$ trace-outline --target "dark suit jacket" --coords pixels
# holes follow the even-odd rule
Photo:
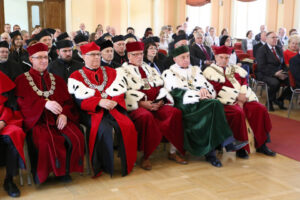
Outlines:
[[[191,60],[191,64],[194,65],[200,66],[200,61],[202,66],[203,67],[207,67],[202,65],[206,59],[207,61],[205,53],[202,50],[195,42],[194,44],[190,46],[190,52]],[[207,53],[210,57],[210,60],[214,60],[214,57],[210,47],[204,45],[205,49],[206,49]]]
[[[89,32],[88,31],[84,31],[83,35],[88,37],[89,39]],[[82,34],[81,30],[78,30],[76,33],[76,35]]]
[[[258,43],[253,46],[253,55],[256,59],[256,54],[258,50],[262,45],[263,47],[263,43],[261,42]]]
[[[255,40],[259,42],[261,38],[261,33],[259,33],[255,36]]]
[[[257,66],[256,75],[258,80],[263,80],[261,79],[265,76],[269,77],[273,77],[276,72],[282,69],[283,70],[287,70],[287,69],[284,62],[283,53],[282,49],[277,46],[275,47],[278,57],[279,55],[279,60],[278,60],[270,49],[267,44],[264,45],[258,49],[256,61],[257,61]]]
[[[290,59],[290,68],[289,66],[290,71],[292,74],[294,78],[296,84],[296,88],[299,88],[300,90],[300,54],[297,54],[296,56]]]

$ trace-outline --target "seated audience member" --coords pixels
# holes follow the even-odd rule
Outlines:
[[[113,60],[114,56],[114,53],[113,44],[110,40],[106,40],[100,44],[101,58],[101,66],[107,66],[112,68],[115,69],[121,66],[121,65],[117,63]]]
[[[288,45],[288,41],[289,39],[286,35],[286,29],[282,27],[281,26],[278,30],[278,41],[277,45],[282,48],[284,48]]]
[[[0,36],[1,41],[6,41],[10,46],[11,41],[11,37],[10,37],[9,33],[4,32],[4,34],[3,32]]]
[[[195,32],[195,43],[191,45],[190,49],[191,63],[192,65],[201,66],[199,67],[203,70],[208,66],[214,62],[214,57],[210,47],[206,46],[204,43],[204,38],[203,34],[197,32],[196,34]]]
[[[156,70],[160,75],[164,70],[164,65],[163,65],[165,57],[164,55],[159,53],[158,50],[157,46],[154,41],[148,40],[150,41],[146,41],[144,51],[144,59],[143,57],[144,62]]]
[[[130,42],[136,42],[137,40],[136,36],[131,33],[128,33],[128,34],[124,36],[125,42],[126,44]]]
[[[128,61],[126,50],[126,48],[125,39],[123,35],[119,35],[112,38],[114,50],[114,56],[113,61],[119,65],[123,65],[122,64]]]
[[[223,28],[225,29],[222,29],[221,34],[219,37],[219,40],[221,40],[223,36],[228,35],[229,35],[228,29],[227,28]]]
[[[3,186],[8,195],[12,197],[16,197],[20,196],[20,192],[17,186],[13,181],[13,177],[19,174],[19,168],[25,168],[25,159],[23,149],[25,136],[26,136],[22,129],[22,117],[20,113],[16,110],[17,106],[13,90],[15,87],[15,85],[11,79],[6,75],[2,72],[0,72],[0,140],[1,152],[0,151],[1,156],[4,160],[6,167],[6,173],[4,182]]]
[[[67,32],[65,32],[61,33],[56,39],[56,42],[63,40],[71,40],[71,38]]]
[[[11,25],[9,24],[4,24],[4,32],[8,33],[8,35],[11,31]]]
[[[75,172],[83,172],[84,144],[84,138],[83,134],[77,126],[78,116],[73,111],[74,105],[71,97],[68,91],[65,81],[60,77],[47,72],[48,60],[48,47],[42,43],[37,43],[28,47],[29,59],[32,64],[32,68],[27,72],[17,77],[16,82],[16,91],[17,101],[24,119],[24,129],[27,133],[31,165],[31,169],[35,183],[38,184],[44,183],[51,172],[63,182],[71,181],[70,173]]]
[[[247,84],[246,78],[247,72],[242,68],[236,65],[229,65],[229,60],[232,50],[232,48],[226,46],[214,47],[216,63],[206,68],[206,69],[203,73],[205,77],[213,85],[216,92],[217,98],[224,106],[225,115],[226,115],[228,123],[232,130],[235,138],[239,141],[248,141],[248,133],[246,123],[246,119],[247,119],[253,131],[257,152],[259,152],[269,156],[275,156],[275,153],[270,150],[266,145],[270,138],[269,134],[272,127],[270,118],[266,107],[259,103],[255,94]],[[248,158],[248,152],[250,151],[249,144],[245,147],[237,151],[237,156],[243,158]]]
[[[81,35],[80,34],[88,38],[89,38],[89,32],[87,31],[86,30],[85,24],[83,23],[81,23],[79,27],[79,29],[76,33],[77,35]]]
[[[13,81],[15,80],[15,78],[24,72],[20,65],[9,58],[9,44],[5,41],[1,41],[0,44],[0,71],[1,71],[5,74]]]
[[[81,50],[85,65],[82,69],[75,72],[71,75],[68,81],[68,86],[70,94],[72,94],[80,108],[83,112],[82,121],[88,129],[89,147],[90,159],[95,177],[101,175],[102,171],[108,173],[112,176],[114,172],[114,147],[118,149],[118,154],[121,160],[122,172],[122,176],[129,174],[132,170],[136,161],[137,151],[137,134],[134,125],[127,115],[124,97],[126,90],[123,80],[117,76],[116,71],[112,68],[100,65],[101,54],[99,47],[94,42],[81,46]]]
[[[28,55],[27,51],[23,48],[23,40],[20,32],[19,31],[15,31],[11,33],[10,32],[11,39],[12,37],[10,51],[9,55],[9,59],[10,59],[20,64],[24,61],[28,60]]]
[[[300,43],[298,40],[298,54],[292,58],[291,57],[289,64],[290,62],[290,64],[289,68],[295,82],[295,87],[299,89],[300,89]]]
[[[44,44],[47,46],[48,46],[48,51],[49,63],[55,60],[58,56],[56,52],[56,50],[54,46],[53,47],[52,38],[52,33],[47,30],[48,29],[44,29],[39,33],[34,36],[34,38],[35,40]]]
[[[126,79],[127,91],[125,96],[126,106],[138,132],[139,136],[138,150],[143,151],[143,156],[141,162],[141,167],[146,170],[151,170],[152,166],[150,160],[150,156],[158,146],[164,136],[171,144],[170,151],[168,155],[169,159],[182,164],[187,164],[187,162],[180,156],[184,154],[183,143],[183,139],[182,118],[181,111],[167,104],[173,102],[172,98],[168,92],[163,87],[163,81],[156,69],[143,62],[143,58],[144,44],[141,42],[136,42],[132,43],[128,43],[126,46],[128,53],[129,64],[125,63],[121,67],[117,69],[118,73]]]
[[[284,51],[283,56],[284,54],[284,61],[287,67],[289,67],[289,62],[291,58],[297,55],[299,51],[299,47],[298,45],[300,41],[300,36],[296,35],[291,36],[288,40],[288,49]]]
[[[253,50],[253,46],[257,43],[256,42],[253,38],[253,34],[251,30],[249,30],[246,35],[246,39],[242,40],[242,49],[244,53],[247,53],[247,51],[252,50]]]
[[[276,99],[276,93],[279,91],[281,84],[289,85],[289,81],[287,73],[287,68],[284,62],[282,48],[278,47],[277,44],[278,38],[276,32],[270,32],[266,34],[267,38],[267,43],[258,49],[256,61],[257,61],[257,65],[256,76],[258,80],[263,81],[268,84],[269,107],[270,111],[274,111],[273,104],[274,103],[279,106],[280,109],[286,109],[284,106],[284,99],[289,98],[291,92],[288,86],[283,91],[280,97]]]
[[[292,28],[293,29],[290,29],[289,34],[290,38],[292,35],[298,35],[299,34],[297,30],[297,29]]]
[[[266,36],[267,32],[266,31],[262,31],[260,34],[260,41],[253,46],[253,55],[256,59],[257,55],[257,52],[260,47],[266,44],[266,38],[267,40]]]
[[[79,62],[74,59],[72,59],[73,47],[73,42],[70,40],[61,40],[57,42],[56,41],[56,46],[57,50],[58,58],[52,62],[48,65],[48,71],[59,76],[63,79],[64,79],[66,83],[70,75],[75,71],[81,69],[84,65],[83,63]]]
[[[261,33],[265,31],[267,32],[267,28],[266,25],[261,25],[260,28],[260,34],[259,32],[256,36],[255,34],[255,39],[258,43],[261,39]]]
[[[169,44],[169,54],[168,56],[165,60],[164,64],[164,68],[167,69],[172,65],[174,64],[174,61],[172,56],[172,52],[174,49],[175,48],[180,47],[178,46],[188,45],[188,38],[185,33],[184,31],[179,31],[178,35],[176,35],[174,41]]]
[[[229,62],[228,64],[231,65],[237,65],[242,66],[239,60],[235,51],[233,50],[230,55]],[[220,46],[224,46],[223,45],[231,48],[232,46],[232,40],[230,36],[226,35],[225,36],[224,35],[220,41]]]
[[[174,100],[174,106],[182,111],[184,130],[184,148],[192,154],[196,156],[206,156],[206,160],[214,166],[221,167],[222,163],[216,158],[215,148],[220,145],[226,146],[227,151],[237,150],[245,146],[247,142],[232,144],[235,142],[230,128],[227,123],[222,104],[218,100],[214,99],[216,95],[212,85],[206,80],[198,66],[190,66],[189,50],[188,46],[180,46],[173,51],[173,56],[175,64],[165,71],[162,76],[164,80],[164,86],[171,94]]]
[[[168,36],[167,32],[161,31],[160,34],[160,38],[159,49],[163,49],[164,50],[168,53],[168,44],[169,44],[168,40]]]
[[[23,44],[23,48],[26,49],[27,47],[26,41],[30,39],[30,37],[28,31],[24,30],[23,30],[20,32],[23,40],[22,39]]]
[[[209,33],[207,37],[206,35],[205,41],[207,46],[211,47],[212,46],[219,46],[219,38],[216,36],[215,29],[214,27],[210,27],[209,29]]]
[[[84,64],[84,61],[81,54],[80,46],[84,45],[88,43],[88,37],[85,36],[81,34],[77,35],[76,35],[74,39],[76,49],[74,51],[73,49],[72,58],[75,60]]]
[[[133,27],[128,27],[126,31],[127,34],[133,34],[134,36],[135,32],[135,31]]]

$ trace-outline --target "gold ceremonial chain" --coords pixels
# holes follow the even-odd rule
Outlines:
[[[31,76],[29,72],[25,72],[24,74],[26,78],[29,82],[29,84],[32,88],[34,92],[35,91],[36,92],[38,96],[42,96],[46,99],[48,100],[48,97],[52,95],[53,93],[54,95],[54,91],[56,87],[55,84],[56,86],[55,78],[53,74],[51,73],[49,73],[50,78],[51,82],[51,86],[49,91],[42,91],[39,89],[38,88],[34,82],[32,77]]]

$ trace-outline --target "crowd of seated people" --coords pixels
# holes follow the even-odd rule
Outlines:
[[[250,148],[248,143],[247,120],[254,133],[256,151],[271,157],[277,155],[266,146],[270,140],[271,122],[266,107],[258,102],[258,98],[248,85],[248,73],[238,56],[238,51],[233,48],[232,38],[225,27],[218,38],[215,27],[206,27],[205,33],[201,27],[196,27],[190,35],[186,34],[187,24],[177,25],[175,34],[171,25],[162,26],[159,36],[155,36],[151,27],[147,28],[142,38],[137,36],[133,27],[128,27],[125,36],[117,33],[115,27],[98,25],[92,34],[87,31],[84,23],[81,23],[78,31],[69,33],[56,29],[36,26],[31,34],[15,25],[6,24],[0,39],[0,160],[6,167],[6,174],[3,187],[10,197],[20,197],[20,191],[12,178],[18,174],[18,168],[25,168],[24,142],[27,141],[32,173],[35,184],[44,184],[51,172],[59,181],[68,182],[72,180],[70,174],[74,172],[83,172],[85,162],[91,162],[94,177],[99,177],[103,172],[114,175],[114,151],[118,151],[123,177],[132,172],[137,161],[144,170],[152,170],[152,165],[150,157],[162,140],[171,143],[167,158],[179,164],[188,165],[186,153],[204,157],[213,167],[223,167],[216,155],[216,150],[224,148],[228,151],[235,151],[238,158],[249,159]],[[284,101],[291,95],[288,72],[294,77],[296,83],[294,87],[300,87],[299,70],[300,57],[299,52],[300,39],[296,29],[292,29],[288,38],[285,28],[280,28],[278,33],[266,30],[266,26],[262,25],[260,33],[253,38],[252,30],[247,32],[247,38],[242,41],[242,50],[246,53],[251,50],[257,64],[256,78],[267,83],[269,87],[270,112],[274,110],[273,103],[284,109]],[[286,86],[278,99],[277,93],[281,85]],[[83,159],[85,151],[89,152],[89,161]],[[80,124],[86,127],[86,139],[83,134]],[[137,151],[142,151],[142,157],[137,159]],[[88,145],[85,150],[85,138]]]

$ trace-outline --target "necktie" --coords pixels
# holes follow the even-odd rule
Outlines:
[[[210,60],[210,57],[207,52],[204,46],[202,45],[200,45],[202,50],[204,53],[206,57],[206,60]]]
[[[44,77],[44,75],[41,75],[41,79],[43,90],[43,91],[47,91],[47,87]]]
[[[278,57],[274,47],[272,47],[272,51],[277,60],[280,61],[279,57]]]

